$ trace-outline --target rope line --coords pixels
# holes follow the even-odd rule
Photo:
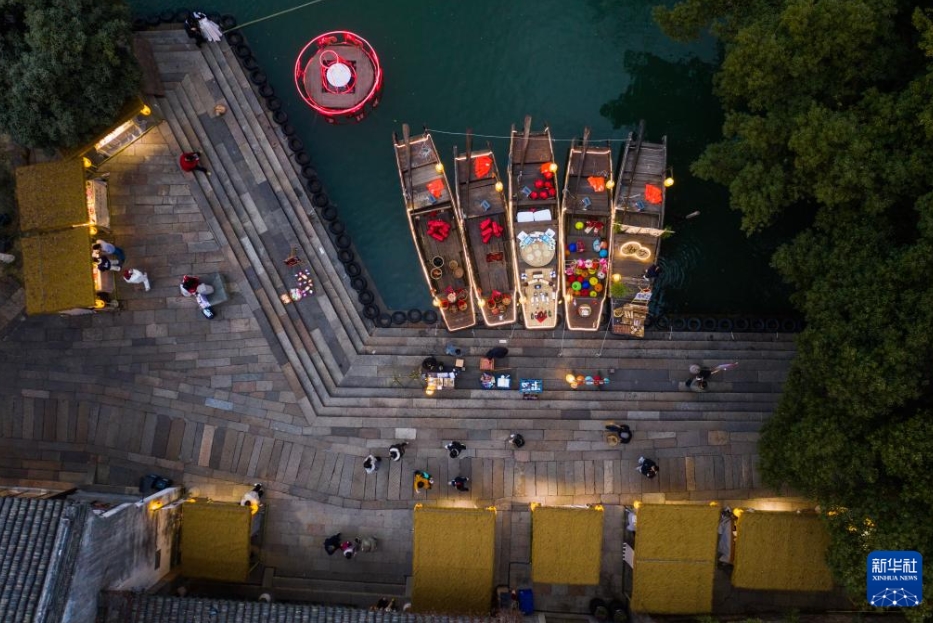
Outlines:
[[[325,0],[312,0],[303,4],[287,9],[253,20],[238,25],[232,28],[221,31],[225,33],[229,31],[241,29],[247,26],[250,26],[260,22],[304,8],[324,1]]]
[[[502,140],[510,140],[512,136],[504,135],[491,135],[472,133],[472,137]],[[441,130],[428,127],[427,131],[431,133],[443,134],[447,135],[466,136],[466,132],[458,132]],[[627,138],[607,138],[605,139],[591,139],[591,143],[612,142],[624,142],[628,140]],[[570,142],[574,140],[579,140],[579,137],[571,138],[557,138],[551,137],[552,142]]]

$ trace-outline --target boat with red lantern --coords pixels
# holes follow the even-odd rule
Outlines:
[[[559,199],[557,169],[549,126],[538,132],[531,132],[531,116],[525,116],[523,132],[516,131],[514,124],[511,130],[509,160],[509,198],[513,221],[513,266],[525,326],[529,329],[554,329],[558,322],[558,304],[560,289],[560,255],[557,249],[561,239],[561,219],[558,213]]]
[[[457,191],[457,202],[464,225],[467,246],[465,253],[475,289],[476,301],[485,324],[490,327],[511,324],[517,320],[518,297],[513,266],[512,226],[509,206],[505,196],[494,153],[488,148],[478,151],[472,151],[472,133],[468,130],[466,140],[466,154],[458,154],[454,147],[455,183]]]
[[[374,49],[365,39],[349,31],[331,31],[318,36],[304,46],[297,58],[294,73],[295,84],[302,99],[330,123],[337,123],[362,120],[370,110],[378,106],[381,93],[383,76],[381,65]]]
[[[582,143],[572,142],[569,152],[562,199],[562,221],[564,238],[561,243],[565,318],[568,330],[598,331],[609,290],[608,283],[611,268],[612,230],[612,190],[614,186],[611,147],[589,145],[590,128],[585,128]]]
[[[434,304],[438,308],[448,330],[455,331],[475,326],[476,322],[472,281],[468,261],[465,254],[464,231],[444,169],[430,133],[426,131],[421,136],[411,137],[409,126],[404,123],[402,141],[393,133],[396,160],[411,233]]]
[[[612,333],[634,337],[643,337],[657,269],[661,240],[665,233],[664,222],[666,191],[674,182],[667,167],[667,140],[664,136],[661,143],[650,143],[643,140],[645,124],[641,124],[637,135],[630,133],[625,145],[615,192],[613,219],[614,238],[612,242],[611,325]]]

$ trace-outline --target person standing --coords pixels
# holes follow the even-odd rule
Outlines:
[[[443,447],[448,451],[450,458],[458,458],[462,452],[468,448],[466,446],[458,441],[452,441]]]
[[[399,444],[394,444],[390,446],[389,451],[390,459],[394,462],[400,461],[404,455],[405,451],[405,447],[408,445],[407,442],[403,442]]]
[[[92,245],[92,250],[96,253],[95,257],[101,253],[103,253],[116,258],[120,264],[124,263],[126,258],[125,253],[122,249],[109,242],[99,239]]]
[[[458,357],[462,355],[461,349],[457,347],[452,343],[448,343],[445,348],[445,353],[450,356]]]
[[[92,259],[92,263],[96,264],[99,271],[121,271],[121,266],[115,257],[112,261],[107,255],[101,255],[98,257]]]
[[[614,446],[620,443],[627,444],[631,441],[633,435],[629,425],[621,425],[614,422],[605,426],[607,433],[607,441],[610,445]]]
[[[376,537],[371,536],[367,537],[357,537],[355,540],[356,549],[361,553],[367,553],[374,552],[377,547],[377,541]]]
[[[370,454],[364,459],[363,466],[367,474],[373,474],[378,470],[381,463],[381,458]]]
[[[434,481],[430,474],[423,470],[415,470],[414,473],[413,485],[415,493],[420,493],[425,490],[431,489],[433,485]]]
[[[142,284],[146,292],[150,291],[150,283],[146,273],[137,269],[125,269],[123,272],[124,281],[130,284]]]
[[[324,548],[328,555],[332,555],[341,548],[341,533],[338,533],[325,539],[324,544]]]
[[[525,445],[525,441],[523,436],[519,433],[511,433],[508,439],[508,442],[511,447],[515,449],[520,449]]]
[[[209,176],[212,174],[201,164],[200,157],[200,152],[183,152],[179,158],[179,162],[180,166],[184,172],[188,172],[199,171],[204,173]]]
[[[449,482],[450,486],[452,486],[456,488],[458,492],[465,492],[469,491],[466,485],[467,482],[469,482],[469,478],[467,477],[458,476]]]
[[[508,355],[508,349],[500,346],[491,348],[486,354],[486,358],[495,360],[503,358]]]
[[[244,494],[241,499],[240,504],[242,506],[249,506],[254,515],[259,509],[261,503],[261,499],[264,494],[263,486],[259,483],[253,485],[253,489]]]
[[[194,13],[189,12],[184,22],[184,29],[188,37],[195,40],[197,47],[201,47],[205,40],[200,28],[197,18]]]
[[[207,284],[202,283],[197,276],[184,275],[180,287],[181,292],[183,296],[188,297],[195,296],[199,294],[203,296],[208,296],[214,292],[214,288]]]
[[[649,479],[653,479],[657,476],[659,471],[657,463],[644,457],[639,457],[638,461],[638,465],[636,468],[642,475]]]
[[[356,549],[354,543],[348,540],[340,543],[340,548],[342,552],[344,557],[349,560],[353,558],[356,553]]]

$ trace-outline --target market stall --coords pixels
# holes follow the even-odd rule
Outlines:
[[[245,582],[258,557],[252,555],[258,544],[265,507],[260,505],[254,514],[251,507],[229,502],[216,502],[199,499],[183,505],[181,536],[182,573],[187,577],[232,582]]]
[[[565,508],[532,505],[532,578],[535,583],[571,584],[576,585],[599,585],[600,579],[604,511],[602,506]]]

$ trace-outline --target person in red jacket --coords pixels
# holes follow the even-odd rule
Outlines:
[[[206,169],[200,162],[200,152],[185,152],[180,155],[179,162],[181,169],[186,172],[199,171],[203,172],[210,176],[211,172]]]

